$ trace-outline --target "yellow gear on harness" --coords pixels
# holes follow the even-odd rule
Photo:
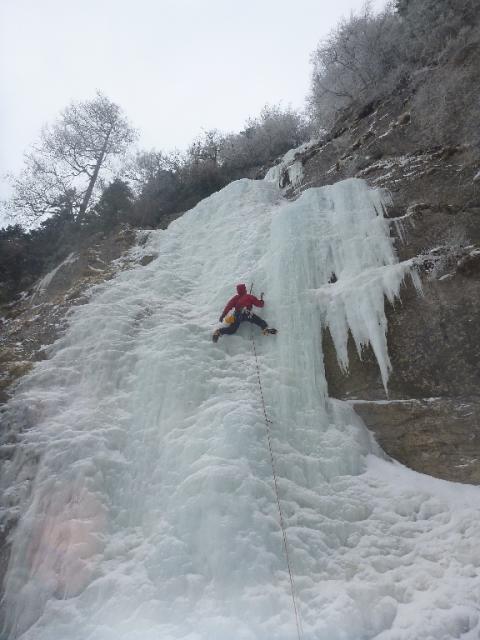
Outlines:
[[[235,314],[233,313],[231,313],[224,318],[224,322],[229,325],[234,323],[235,321]]]

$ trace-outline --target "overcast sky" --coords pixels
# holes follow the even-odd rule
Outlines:
[[[302,108],[309,89],[310,68],[309,57],[316,45],[342,17],[361,9],[364,0],[121,0],[0,0],[0,174],[21,168],[23,151],[36,139],[43,124],[52,121],[72,99],[91,99],[97,88],[120,105],[132,123],[140,132],[140,147],[167,150],[184,147],[203,129],[217,128],[224,131],[239,131],[248,116],[255,116],[266,103]],[[382,8],[386,0],[373,0],[374,9]],[[0,194],[6,193],[3,181]]]

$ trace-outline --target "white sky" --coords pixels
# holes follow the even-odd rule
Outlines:
[[[341,18],[362,7],[363,0],[105,0],[0,0],[0,173],[19,171],[24,150],[36,139],[43,124],[52,121],[72,99],[90,99],[98,88],[121,106],[133,125],[140,130],[140,147],[163,149],[184,148],[202,129],[217,128],[224,131],[239,131],[248,116],[255,116],[266,103],[302,108],[309,89],[310,71],[309,57],[318,42]],[[386,0],[374,0],[373,7],[377,9],[384,6]],[[0,180],[0,196],[7,193],[5,183]]]

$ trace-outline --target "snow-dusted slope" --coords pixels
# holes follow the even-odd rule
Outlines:
[[[19,455],[4,470],[5,504],[21,502],[3,604],[8,639],[43,640],[291,640],[297,633],[249,327],[213,346],[209,334],[235,283],[254,281],[256,293],[266,292],[265,318],[281,332],[275,337],[255,336],[264,395],[269,418],[298,605],[305,639],[320,640],[437,640],[478,638],[480,590],[479,489],[432,480],[386,461],[348,405],[328,399],[321,350],[321,323],[329,324],[343,364],[348,326],[359,345],[371,340],[385,381],[389,370],[382,296],[395,296],[409,264],[396,265],[379,194],[357,179],[305,192],[296,202],[286,202],[274,183],[241,180],[210,197],[165,230],[152,233],[146,250],[159,256],[146,267],[134,269],[97,288],[89,304],[74,309],[68,333],[52,347],[50,359],[39,364],[23,382],[7,412],[27,425]],[[32,464],[37,470],[34,482],[27,481]],[[333,271],[339,280],[328,284]]]

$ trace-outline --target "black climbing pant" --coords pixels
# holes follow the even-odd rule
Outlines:
[[[268,324],[264,320],[258,316],[252,313],[245,312],[235,313],[235,318],[234,322],[227,327],[223,327],[219,329],[220,335],[230,334],[234,334],[237,330],[240,325],[242,321],[247,321],[257,325],[262,329],[267,328]]]

